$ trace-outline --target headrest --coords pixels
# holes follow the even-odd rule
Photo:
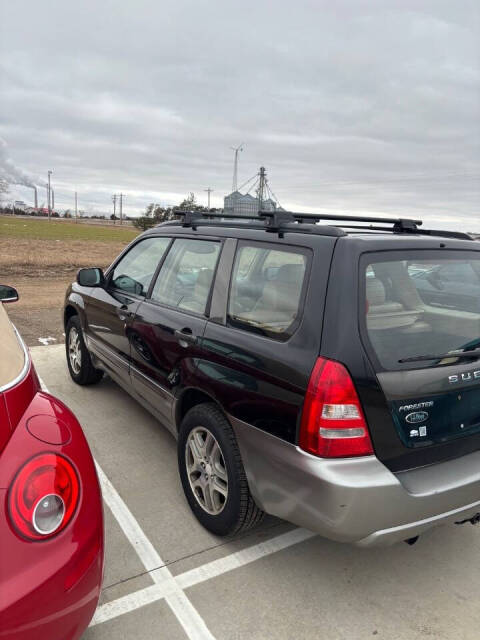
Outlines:
[[[301,284],[303,277],[305,269],[304,265],[290,264],[286,264],[281,266],[278,270],[277,275],[275,281],[287,284]]]
[[[198,274],[197,279],[195,283],[195,287],[209,288],[213,277],[213,270],[209,268],[201,269]]]
[[[372,277],[366,277],[366,297],[368,301],[371,306],[375,306],[380,305],[384,303],[386,299],[386,295],[385,288],[382,282],[378,278]]]

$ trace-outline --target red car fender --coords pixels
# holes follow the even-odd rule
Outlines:
[[[98,479],[93,459],[82,429],[72,412],[61,402],[49,394],[41,391],[32,365],[25,380],[3,394],[3,401],[13,430],[8,441],[0,455],[0,537],[1,541],[0,604],[0,637],[15,640],[31,640],[39,638],[78,638],[85,629],[93,614],[98,601],[103,573],[104,551],[103,509]],[[73,464],[80,480],[80,494],[76,510],[70,523],[57,535],[47,539],[35,541],[25,539],[14,528],[8,512],[8,494],[13,481],[20,468],[32,457],[46,452],[62,454]],[[65,636],[65,629],[71,629],[71,633]]]

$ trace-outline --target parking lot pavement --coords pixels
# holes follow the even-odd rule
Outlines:
[[[99,608],[84,638],[90,640],[117,638],[141,640],[151,638],[209,640],[318,639],[411,638],[478,638],[480,625],[480,582],[478,564],[480,553],[480,528],[469,526],[440,528],[421,538],[413,548],[403,544],[385,549],[361,549],[328,541],[273,518],[267,518],[261,527],[235,540],[220,539],[206,532],[191,515],[178,478],[175,440],[160,424],[108,378],[95,387],[78,388],[69,378],[62,345],[32,348],[36,368],[46,386],[75,412],[85,430],[98,465],[106,504],[106,571]]]

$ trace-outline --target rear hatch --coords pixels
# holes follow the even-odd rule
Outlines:
[[[416,466],[463,455],[480,448],[480,251],[459,251],[403,250],[364,254],[360,263],[361,291],[364,295],[365,305],[360,304],[362,339],[387,409],[384,415],[378,405],[374,420],[391,423],[370,426],[378,458],[393,456],[394,448],[402,459],[400,467]],[[385,431],[393,428],[395,436],[392,440]]]

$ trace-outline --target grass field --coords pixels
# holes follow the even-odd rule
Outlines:
[[[93,225],[83,222],[77,224],[73,221],[60,221],[53,219],[49,221],[44,219],[32,219],[8,216],[0,216],[0,238],[26,238],[34,240],[78,240],[112,242],[128,242],[134,238],[138,232],[130,227]]]
[[[107,267],[122,250],[138,233],[135,229],[96,225],[84,222],[77,224],[73,222],[38,219],[15,218],[0,215],[0,283],[12,285],[19,290],[20,301],[8,307],[9,315],[29,345],[39,344],[38,338],[53,336],[58,343],[62,338],[61,311],[66,288],[74,279],[78,269],[85,266]]]
[[[84,223],[78,224],[67,221],[50,221],[0,216],[0,274],[27,277],[49,276],[56,277],[72,273],[80,267],[91,265],[106,267],[121,250],[128,243],[139,233],[131,228],[109,227]]]

